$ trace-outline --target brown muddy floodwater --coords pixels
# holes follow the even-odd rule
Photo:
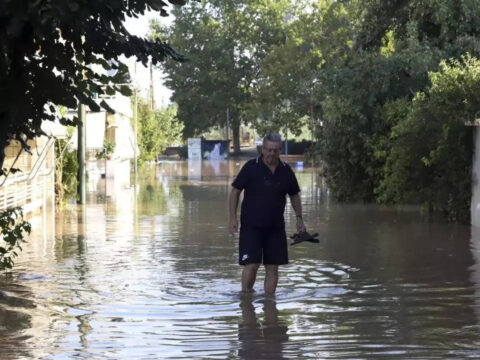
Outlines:
[[[321,234],[321,244],[302,243],[290,248],[290,264],[282,268],[276,298],[265,297],[262,290],[263,270],[259,275],[255,293],[249,297],[238,293],[241,268],[237,265],[236,238],[227,235],[227,197],[233,177],[240,167],[234,161],[193,164],[182,162],[164,162],[152,171],[142,171],[136,187],[118,188],[108,196],[108,184],[98,183],[99,192],[90,194],[89,203],[83,207],[72,206],[53,217],[34,218],[34,233],[12,272],[0,275],[0,359],[378,359],[480,359],[480,233],[469,227],[424,220],[417,208],[394,209],[375,206],[335,204],[321,185],[321,181],[311,169],[297,169],[307,227]],[[294,233],[294,216],[289,204],[286,214],[288,233]]]

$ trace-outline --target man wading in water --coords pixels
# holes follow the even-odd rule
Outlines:
[[[264,263],[266,273],[264,285],[265,293],[274,294],[278,281],[278,265],[288,264],[288,256],[287,239],[285,230],[284,213],[286,202],[286,194],[290,196],[292,206],[296,214],[297,224],[297,231],[302,232],[306,230],[302,217],[301,201],[299,195],[300,189],[295,175],[289,165],[280,160],[281,136],[276,133],[269,133],[263,138],[262,155],[247,162],[242,168],[233,183],[229,203],[229,211],[230,215],[229,230],[232,234],[238,230],[237,207],[241,191],[245,190],[241,211],[241,222],[239,248],[239,264],[245,266],[242,275],[242,292],[252,292],[259,266]]]

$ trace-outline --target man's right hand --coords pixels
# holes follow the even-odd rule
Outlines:
[[[230,219],[229,224],[229,233],[232,235],[236,232],[238,231],[238,221],[235,217],[235,219]]]

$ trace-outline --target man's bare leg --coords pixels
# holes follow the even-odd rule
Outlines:
[[[266,294],[273,294],[275,293],[278,281],[278,265],[265,265],[266,275],[265,274],[264,289]]]
[[[251,263],[253,264],[249,264],[245,265],[242,274],[242,292],[252,292],[253,288],[256,278],[257,271],[260,265],[259,263]]]

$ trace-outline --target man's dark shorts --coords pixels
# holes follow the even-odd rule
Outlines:
[[[252,263],[262,263],[265,265],[279,265],[288,264],[288,251],[286,233],[284,227],[267,228],[247,226],[241,226],[240,232],[239,251],[239,264],[244,265]]]

